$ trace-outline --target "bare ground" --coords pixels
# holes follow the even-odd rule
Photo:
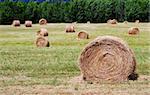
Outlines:
[[[80,79],[80,77],[75,77],[68,81],[69,82],[65,84],[67,85],[51,86],[53,85],[31,85],[23,86],[19,85],[11,86],[0,87],[0,95],[150,95],[150,76],[144,75],[141,75],[137,81],[131,81],[123,83],[115,84],[90,84],[85,82]]]

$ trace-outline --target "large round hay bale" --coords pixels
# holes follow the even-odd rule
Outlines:
[[[43,25],[47,24],[47,20],[43,18],[39,20],[39,24],[42,25]]]
[[[43,28],[42,28],[37,32],[37,36],[44,36],[42,37],[48,36],[48,33],[47,29]]]
[[[90,24],[90,21],[87,21],[87,24]]]
[[[109,24],[117,24],[117,20],[115,19],[112,20],[110,19],[106,22]]]
[[[71,33],[75,32],[75,30],[74,25],[69,25],[67,26],[66,27],[66,33]]]
[[[122,82],[128,80],[128,76],[129,76],[134,73],[136,65],[136,63],[135,58],[133,53],[126,43],[121,39],[116,37],[110,36],[101,36],[103,37],[99,37],[94,40],[87,45],[82,52],[79,58],[79,64],[83,77],[84,80],[94,82],[94,81],[99,82]]]
[[[139,28],[135,27],[133,27],[128,30],[128,34],[134,35],[139,34],[140,31]]]
[[[32,21],[28,21],[30,20],[26,21],[25,22],[25,26],[28,27],[32,27]]]
[[[84,32],[83,30],[78,33],[78,38],[81,39],[89,39],[89,35],[85,30]]]
[[[20,21],[18,20],[13,20],[13,21],[12,25],[16,27],[20,26]]]
[[[39,36],[41,37],[37,37],[36,42],[35,42],[37,47],[49,47],[49,42],[47,38],[45,37]]]

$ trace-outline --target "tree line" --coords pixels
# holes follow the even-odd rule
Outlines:
[[[149,0],[71,0],[68,2],[55,2],[51,3],[47,1],[45,2],[40,3],[36,2],[32,2],[32,1],[27,3],[25,2],[11,2],[8,0],[7,0],[3,2],[0,2],[0,24],[11,24],[14,19],[18,19],[22,22],[20,23],[24,23],[25,20],[32,20],[34,24],[35,23],[39,23],[38,22],[40,18],[44,18],[48,20],[47,21],[52,23],[67,22],[65,23],[71,22],[75,22],[75,21],[83,23],[89,21],[93,23],[103,23],[107,21],[109,19],[116,19],[119,21],[126,21],[124,20],[131,21],[139,20],[142,22],[148,22],[149,20],[149,7],[150,5]]]

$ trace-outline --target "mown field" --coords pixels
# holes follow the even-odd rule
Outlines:
[[[120,23],[114,26],[105,23],[101,24],[75,24],[76,33],[65,33],[65,28],[67,24],[60,23],[58,24],[50,24],[41,26],[38,24],[34,24],[32,28],[27,28],[23,25],[20,27],[15,27],[8,25],[0,25],[0,95],[118,95],[150,95],[150,23],[139,23],[141,24],[130,23],[126,24]],[[99,36],[105,35],[110,35],[119,37],[126,41],[133,50],[135,54],[137,62],[137,70],[136,70],[139,75],[139,79],[136,81],[129,81],[124,83],[114,84],[90,84],[83,82],[79,82],[78,79],[73,79],[81,74],[78,65],[78,58],[81,52],[85,45],[95,38]],[[49,33],[48,38],[50,42],[50,47],[42,48],[37,48],[34,43],[36,39],[36,32],[42,27],[47,29]],[[85,30],[90,34],[90,39],[85,40],[81,40],[77,39],[77,33],[81,30]],[[140,31],[140,35],[132,35],[132,36],[127,33],[129,28],[134,26],[139,27]]]

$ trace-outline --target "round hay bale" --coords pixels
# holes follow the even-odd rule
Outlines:
[[[138,24],[138,23],[141,21],[137,20],[134,22]]]
[[[125,21],[122,23],[127,24],[128,24],[128,21]]]
[[[90,24],[90,21],[87,21],[87,24]]]
[[[42,28],[37,32],[37,36],[44,36],[42,37],[48,36],[48,33],[47,29],[43,28]]]
[[[136,63],[135,58],[133,53],[126,43],[121,39],[116,37],[110,36],[101,36],[103,37],[99,37],[94,40],[87,45],[82,52],[79,58],[79,63],[80,69],[82,73],[83,77],[84,80],[94,82],[94,81],[99,82],[122,82],[128,80],[128,76],[129,76],[134,73],[136,65]]]
[[[20,26],[20,21],[18,20],[14,20],[12,24],[12,25],[16,27]]]
[[[47,20],[43,18],[39,20],[39,24],[42,25],[43,25],[47,24]]]
[[[112,20],[110,19],[106,22],[109,24],[117,24],[117,20],[115,19]]]
[[[66,27],[66,33],[71,33],[75,32],[75,30],[74,25],[69,25],[67,26]]]
[[[30,20],[26,21],[25,22],[25,26],[28,27],[32,27],[32,21],[28,21]]]
[[[48,39],[45,37],[39,36],[41,37],[37,37],[36,42],[36,46],[39,47],[49,47],[50,46],[49,43]]]
[[[139,34],[140,31],[139,28],[135,27],[133,27],[128,30],[128,34],[134,35]]]
[[[89,34],[85,31],[80,31],[78,34],[78,38],[81,39],[89,39]]]

